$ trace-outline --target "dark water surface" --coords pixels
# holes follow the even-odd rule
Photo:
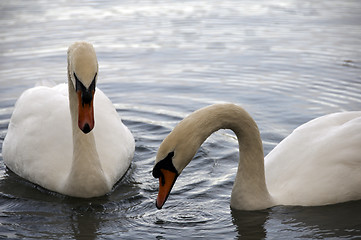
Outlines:
[[[158,182],[151,174],[156,152],[162,140],[181,119],[198,108],[217,102],[231,102],[244,106],[259,124],[266,154],[296,127],[311,119],[328,113],[361,109],[361,1],[326,1],[297,0],[285,1],[103,1],[99,3],[91,1],[1,1],[0,6],[0,142],[1,147],[16,100],[24,90],[39,83],[53,82],[58,83],[66,82],[66,51],[71,42],[85,40],[93,43],[97,52],[100,69],[98,86],[110,97],[127,126],[131,129],[136,140],[136,153],[129,172],[108,196],[92,199],[76,199],[48,192],[18,177],[6,169],[0,157],[0,238],[19,239],[184,239],[197,238],[220,239],[288,239],[301,238],[352,239],[361,238],[361,201],[321,207],[290,207],[280,206],[265,210],[252,212],[232,211],[229,206],[230,196],[238,162],[237,140],[230,131],[221,131],[211,136],[179,178],[163,210],[155,209]]]

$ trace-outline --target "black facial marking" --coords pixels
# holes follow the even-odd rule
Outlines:
[[[96,72],[93,80],[89,87],[90,88],[86,88],[78,78],[76,74],[74,72],[74,77],[76,81],[76,91],[81,91],[81,93],[82,105],[86,104],[90,104],[93,98],[93,92],[95,92],[95,88],[96,80],[97,73]]]
[[[170,152],[164,159],[160,161],[154,166],[153,171],[152,173],[154,178],[159,178],[162,174],[160,170],[163,169],[165,169],[173,172],[177,174],[178,176],[178,172],[175,168],[172,162],[172,159],[174,155],[174,152]]]
[[[91,91],[95,91],[96,79],[97,74],[96,72],[92,82],[89,87],[90,92]]]
[[[74,74],[73,74],[76,81],[76,83],[77,84],[78,81],[79,83],[79,78],[78,80],[76,73],[75,75],[75,71]],[[79,86],[76,85],[76,87],[77,88]],[[77,90],[77,89],[76,89],[76,90]]]

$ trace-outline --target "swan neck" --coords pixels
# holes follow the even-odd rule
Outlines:
[[[239,164],[248,169],[261,169],[264,174],[264,159],[262,143],[257,125],[250,115],[244,109],[232,104],[217,104],[196,111],[181,121],[167,137],[163,142],[158,152],[162,152],[162,148],[168,149],[172,147],[165,145],[169,143],[177,142],[175,154],[189,153],[189,155],[183,156],[182,154],[182,159],[176,156],[180,160],[173,163],[180,173],[190,161],[203,143],[211,134],[221,129],[231,129],[236,135],[238,140],[240,153],[240,160]],[[186,158],[189,162],[184,162]]]
[[[87,195],[101,195],[110,190],[108,185],[103,172],[96,146],[95,138],[92,131],[86,134],[81,131],[78,126],[78,100],[75,89],[71,80],[69,79],[68,83],[69,91],[69,104],[71,115],[73,143],[73,158],[70,173],[67,179],[67,184],[68,194],[74,196],[79,196],[83,197]],[[96,194],[98,190],[100,194]]]
[[[176,146],[184,149],[179,152],[191,152],[189,156],[180,156],[180,158],[191,160],[202,143],[214,132],[220,129],[230,129],[236,134],[239,145],[239,163],[235,182],[232,190],[231,205],[239,209],[259,209],[266,208],[272,205],[272,201],[265,182],[264,159],[263,148],[262,143],[257,125],[250,115],[244,109],[232,104],[217,104],[197,111],[189,116],[177,126],[175,134],[186,140],[181,142],[186,142],[185,146]],[[173,161],[174,166],[182,171],[189,162]]]
[[[85,161],[96,165],[100,165],[99,157],[96,149],[96,145],[94,136],[93,131],[86,134],[83,133],[78,126],[78,100],[75,89],[71,81],[70,80],[68,84],[69,88],[69,101],[71,114],[72,124],[73,146],[73,164],[75,167],[78,162]]]

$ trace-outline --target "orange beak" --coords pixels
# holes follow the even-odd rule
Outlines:
[[[156,202],[156,207],[160,210],[166,201],[175,182],[177,178],[178,174],[177,174],[174,172],[164,169],[160,169],[161,173],[162,173],[160,177],[159,178],[159,189],[158,196]]]
[[[84,102],[82,98],[82,93],[81,91],[77,91],[78,99],[78,125],[81,130],[86,134],[90,132],[94,127],[95,123],[94,124],[94,119],[93,102],[94,96],[94,91],[91,92],[92,97],[90,102],[84,103]]]

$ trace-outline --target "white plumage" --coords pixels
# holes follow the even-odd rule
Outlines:
[[[361,112],[344,112],[327,115],[313,120],[299,127],[279,144],[264,158],[262,143],[257,125],[248,113],[240,107],[232,104],[216,104],[199,110],[191,114],[180,122],[164,140],[158,150],[153,175],[160,178],[159,192],[156,204],[158,208],[162,207],[177,177],[192,159],[201,144],[215,131],[224,128],[233,130],[238,137],[240,157],[238,169],[231,196],[231,206],[236,209],[247,210],[263,209],[277,205],[294,205],[311,206],[331,204],[361,199]]]
[[[79,102],[82,92],[77,90],[74,74],[78,77],[83,85],[90,88],[91,81],[96,82],[98,67],[94,49],[90,44],[83,42],[77,42],[69,47],[68,56],[68,84],[62,84],[52,87],[39,86],[27,90],[21,95],[16,104],[3,145],[3,156],[6,166],[20,176],[47,189],[67,195],[79,197],[93,197],[103,195],[110,191],[112,187],[125,173],[129,167],[133,157],[135,145],[133,136],[126,126],[122,122],[112,103],[100,89],[96,89],[93,100],[95,126],[87,135],[79,128],[78,109],[83,104]],[[75,98],[78,91],[79,99]]]

